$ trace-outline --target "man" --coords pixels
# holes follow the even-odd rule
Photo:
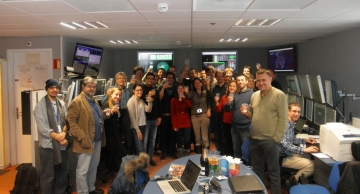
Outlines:
[[[247,118],[240,112],[240,108],[243,103],[250,104],[250,99],[253,93],[252,89],[247,88],[248,81],[248,77],[243,74],[236,77],[236,81],[239,89],[239,93],[235,94],[233,100],[228,104],[224,105],[224,111],[231,112],[229,111],[234,111],[233,113],[232,122],[231,133],[234,153],[232,153],[236,159],[242,157],[241,147],[245,140],[248,139],[250,129],[251,121]],[[230,143],[229,141],[225,143]]]
[[[255,92],[251,97],[250,103],[250,107],[241,106],[240,111],[248,118],[252,120],[251,143],[250,149],[251,157],[251,162],[254,172],[261,178],[264,184],[264,173],[265,161],[269,170],[271,193],[280,193],[280,188],[279,157],[279,143],[283,138],[287,128],[288,120],[286,104],[287,102],[285,94],[281,91],[271,86],[271,79],[269,71],[264,69],[261,69],[256,72],[256,79],[259,85],[259,91]]]
[[[255,91],[256,91],[255,84],[255,80],[253,76],[254,75],[250,75],[248,78],[248,82],[247,87],[252,90]]]
[[[190,70],[188,65],[185,65],[183,70],[182,71],[179,76],[178,83],[183,83],[184,85],[189,87],[189,91],[193,91],[195,90],[194,85],[194,80],[196,77],[197,73],[195,69],[194,68],[190,68]],[[187,74],[189,79],[186,79],[184,75]]]
[[[154,154],[155,143],[157,132],[158,127],[160,124],[162,119],[161,116],[159,108],[160,104],[159,97],[153,85],[153,81],[155,77],[154,73],[150,72],[146,74],[146,81],[144,86],[143,87],[143,92],[142,99],[147,105],[146,94],[149,98],[153,98],[152,105],[152,109],[150,113],[146,112],[146,132],[144,138],[144,148],[148,149],[146,150],[145,150],[148,154],[150,158],[149,162],[151,166],[156,166],[157,164],[152,158]]]
[[[160,111],[162,114],[161,128],[160,135],[160,139],[161,151],[162,151],[160,159],[165,160],[167,155],[169,155],[174,158],[177,159],[176,152],[176,144],[175,133],[172,127],[170,110],[171,106],[171,100],[174,96],[177,88],[176,89],[175,80],[175,74],[171,72],[168,72],[166,76],[166,83],[165,83],[158,89],[160,90],[159,94],[159,98],[161,101],[161,106]]]
[[[59,100],[57,96],[60,90],[60,85],[56,79],[50,79],[45,82],[45,89],[47,93],[37,104],[33,113],[36,121],[39,137],[40,172],[41,193],[65,193],[68,182],[68,157],[69,153],[67,147],[69,141],[65,138],[67,131],[65,123],[66,108],[64,102]]]
[[[215,142],[216,149],[220,151],[222,153],[224,153],[225,145],[224,135],[222,129],[222,124],[223,114],[221,113],[216,112],[215,107],[215,101],[212,100],[211,107],[211,113],[210,126],[214,132]],[[227,86],[224,81],[225,72],[221,70],[217,70],[219,71],[216,71],[215,75],[217,82],[216,86],[213,88],[212,93],[212,99],[216,99],[214,97],[218,94],[221,98],[224,94],[225,96]],[[210,133],[209,136],[210,138]]]
[[[135,79],[130,79],[130,85],[129,83],[128,88],[131,94],[129,95],[132,96],[133,94],[133,86],[135,83],[142,84],[143,84],[142,80],[144,73],[144,69],[140,66],[136,66],[133,70],[133,74],[135,77]]]
[[[207,79],[203,80],[203,86],[205,90],[205,86],[208,84],[205,82],[209,81],[210,83],[210,90],[214,90],[212,89],[216,86],[217,82],[217,81],[214,76],[215,74],[215,68],[212,66],[207,66],[205,69],[205,71],[207,78],[210,77],[210,80]]]
[[[288,156],[283,159],[282,166],[285,167],[299,170],[294,176],[295,181],[298,181],[302,173],[307,177],[313,174],[314,168],[313,162],[310,160],[301,156],[304,153],[314,153],[318,152],[318,148],[315,146],[311,146],[306,148],[293,145],[298,143],[298,145],[307,143],[314,144],[318,141],[312,138],[306,139],[301,139],[297,138],[294,134],[294,126],[296,122],[300,116],[300,110],[301,112],[300,104],[296,103],[290,103],[288,107],[288,117],[289,121],[287,130],[283,139],[281,142],[280,147],[281,148],[280,153],[284,153]]]
[[[168,72],[172,72],[175,76],[176,79],[176,66],[173,65],[172,64],[169,68]]]
[[[229,77],[233,78],[233,70],[234,72],[233,68],[229,67],[228,67],[224,70],[225,72],[225,76],[229,76]]]
[[[204,69],[200,71],[200,79],[205,80],[207,78],[206,74],[205,69]]]
[[[72,151],[76,153],[78,161],[76,171],[76,180],[77,192],[78,194],[87,193],[93,194],[104,193],[103,191],[95,188],[96,175],[97,171],[97,167],[99,163],[101,147],[105,145],[105,136],[103,128],[103,113],[97,102],[93,97],[96,91],[96,80],[90,77],[84,77],[82,85],[82,92],[69,104],[68,111],[66,118],[69,124],[71,133],[74,138],[73,141]]]
[[[279,82],[278,83],[276,79],[276,75],[274,71],[275,70],[269,69],[270,75],[272,79],[271,85],[276,88],[280,90],[282,90],[282,87]]]

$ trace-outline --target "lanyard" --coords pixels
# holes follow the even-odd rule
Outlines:
[[[52,104],[52,107],[54,111],[54,113],[56,120],[57,124],[59,121],[59,111],[57,107],[55,111],[54,105],[55,106],[56,106],[56,102],[55,104]]]
[[[198,96],[198,108],[200,108],[201,98],[201,94],[199,94],[196,92]]]

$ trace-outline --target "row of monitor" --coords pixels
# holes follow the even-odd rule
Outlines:
[[[301,117],[305,118],[310,122],[315,124],[319,126],[323,124],[334,122],[337,122],[337,112],[335,108],[322,104],[311,99],[305,98],[298,96],[290,94],[288,96],[288,101],[289,103],[294,102],[296,102],[300,104],[301,110]]]
[[[289,94],[292,94],[297,96],[301,96],[305,98],[311,99],[320,103],[325,104],[325,103],[332,107],[337,107],[337,100],[338,98],[336,82],[335,82],[331,80],[325,80],[325,92],[324,94],[324,90],[320,75],[315,76],[311,75],[287,75],[286,78],[288,83],[289,89]]]

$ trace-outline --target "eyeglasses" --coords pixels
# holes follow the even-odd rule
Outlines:
[[[139,90],[133,90],[137,92],[142,92],[144,90],[140,89],[137,89]]]

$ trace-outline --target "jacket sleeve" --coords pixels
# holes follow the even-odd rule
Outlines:
[[[50,137],[50,133],[53,132],[53,128],[52,130],[49,125],[48,118],[45,106],[44,108],[45,103],[38,103],[35,108],[33,112],[37,127],[38,130],[43,136],[48,138],[51,139]]]

